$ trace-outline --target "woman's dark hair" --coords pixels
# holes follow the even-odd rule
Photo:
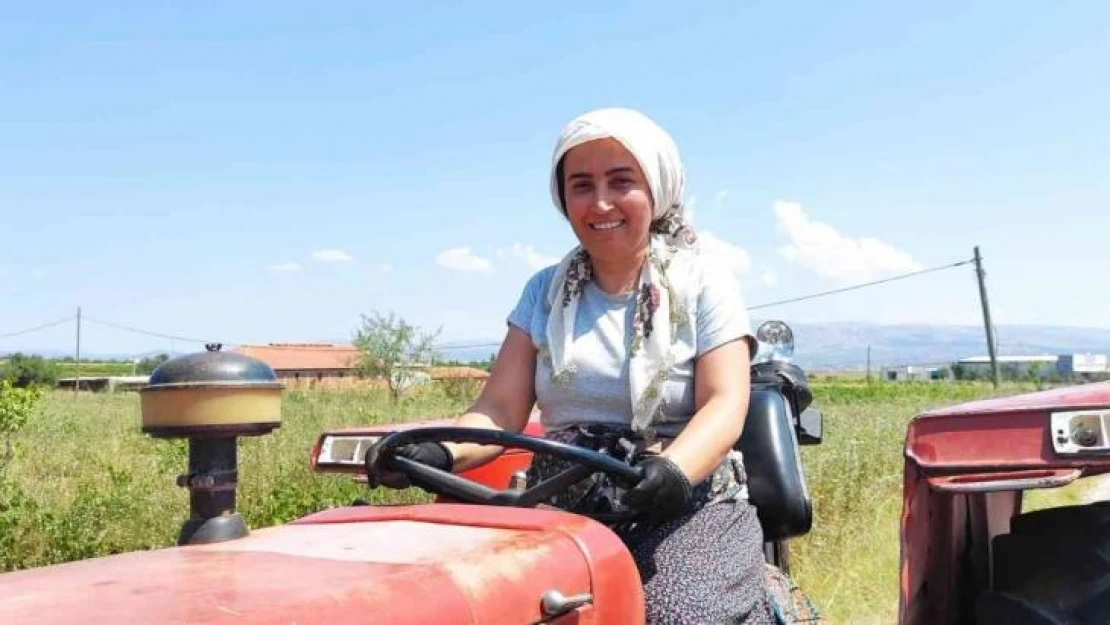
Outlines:
[[[565,216],[567,216],[566,202],[565,198],[564,169],[564,163],[565,155],[559,159],[556,165],[555,173],[557,180],[558,195],[560,203],[560,207]]]

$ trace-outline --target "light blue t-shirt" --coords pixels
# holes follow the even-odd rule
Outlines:
[[[629,376],[629,353],[633,315],[635,308],[634,293],[607,294],[591,281],[586,284],[579,302],[574,328],[574,359],[577,369],[568,388],[552,384],[550,366],[537,357],[535,380],[537,402],[545,430],[554,431],[586,423],[630,425],[632,410]],[[690,276],[693,283],[687,304],[692,322],[678,329],[675,348],[675,361],[663,390],[662,419],[655,427],[660,436],[675,437],[694,414],[694,362],[697,357],[727,342],[751,336],[750,322],[738,283],[727,270],[710,267],[705,260],[698,260]],[[547,309],[545,298],[557,267],[552,266],[535,273],[526,284],[519,300],[507,321],[527,333],[537,348],[546,341]]]

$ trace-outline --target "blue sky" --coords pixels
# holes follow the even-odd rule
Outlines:
[[[0,35],[0,335],[71,315],[79,305],[88,318],[176,335],[236,343],[347,338],[364,312],[392,310],[427,329],[442,326],[444,341],[497,338],[526,278],[545,260],[562,255],[575,241],[547,195],[548,157],[561,124],[590,108],[618,105],[643,109],[674,134],[688,167],[695,226],[734,261],[750,305],[957,261],[983,248],[995,324],[1030,323],[1110,327],[1110,114],[1110,2],[889,3],[675,2],[565,2],[556,3],[200,3],[25,3],[6,7]],[[760,312],[798,321],[980,323],[974,274],[967,267]],[[195,349],[198,345],[126,332],[89,322],[81,337],[88,351]],[[72,347],[75,329],[69,324],[0,340],[0,350]]]

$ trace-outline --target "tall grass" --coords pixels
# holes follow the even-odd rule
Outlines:
[[[0,570],[14,570],[95,556],[172,545],[188,512],[188,491],[174,486],[176,477],[187,470],[187,441],[153,439],[140,432],[140,401],[134,393],[98,394],[57,391],[48,396],[44,408],[17,439],[14,459],[0,487]],[[308,469],[310,451],[320,432],[329,428],[452,415],[465,408],[465,400],[432,389],[391,405],[386,391],[372,390],[338,392],[291,391],[285,395],[282,426],[268,436],[240,438],[238,508],[252,528],[284,522],[325,507],[349,504],[358,497],[370,501],[413,501],[424,496],[419,491],[371,492],[345,477],[315,474]]]
[[[903,449],[906,426],[913,417],[929,409],[975,399],[1030,390],[1034,387],[1010,383],[996,391],[986,384],[966,382],[903,382],[897,383],[827,382],[814,385],[814,406],[824,413],[824,437],[822,445],[802,448],[802,457],[814,507],[814,526],[810,533],[790,543],[797,581],[834,623],[893,623],[897,621],[899,555],[899,522],[902,500]]]

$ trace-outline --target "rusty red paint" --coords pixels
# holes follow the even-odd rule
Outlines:
[[[566,594],[593,593],[596,602],[567,623],[640,623],[643,619],[642,591],[633,561],[616,536],[603,526],[583,517],[552,510],[495,509],[477,506],[440,504],[415,506],[339,508],[311,515],[288,525],[262,529],[241,540],[202,546],[173,548],[107,557],[0,575],[0,623],[129,622],[138,613],[146,623],[240,623],[254,625],[301,622],[463,623],[538,622],[542,593],[554,589]]]
[[[1067,484],[1078,477],[1110,472],[1110,457],[1059,457],[1052,448],[1050,414],[1057,411],[1110,407],[1110,382],[966,403],[924,413],[910,423],[906,438],[901,524],[899,625],[921,625],[959,621],[960,610],[990,583],[990,542],[993,537],[1009,531],[1010,519],[1021,511],[1021,496],[1024,489]],[[1009,479],[1008,490],[990,491]]]
[[[468,623],[468,600],[448,576],[429,567],[361,562],[345,562],[263,553],[206,552],[178,548],[120,555],[6,574],[0,580],[0,622],[51,625],[66,623],[145,623],[246,624],[372,622],[415,624],[433,622]],[[390,606],[390,597],[425,597],[403,611]]]

